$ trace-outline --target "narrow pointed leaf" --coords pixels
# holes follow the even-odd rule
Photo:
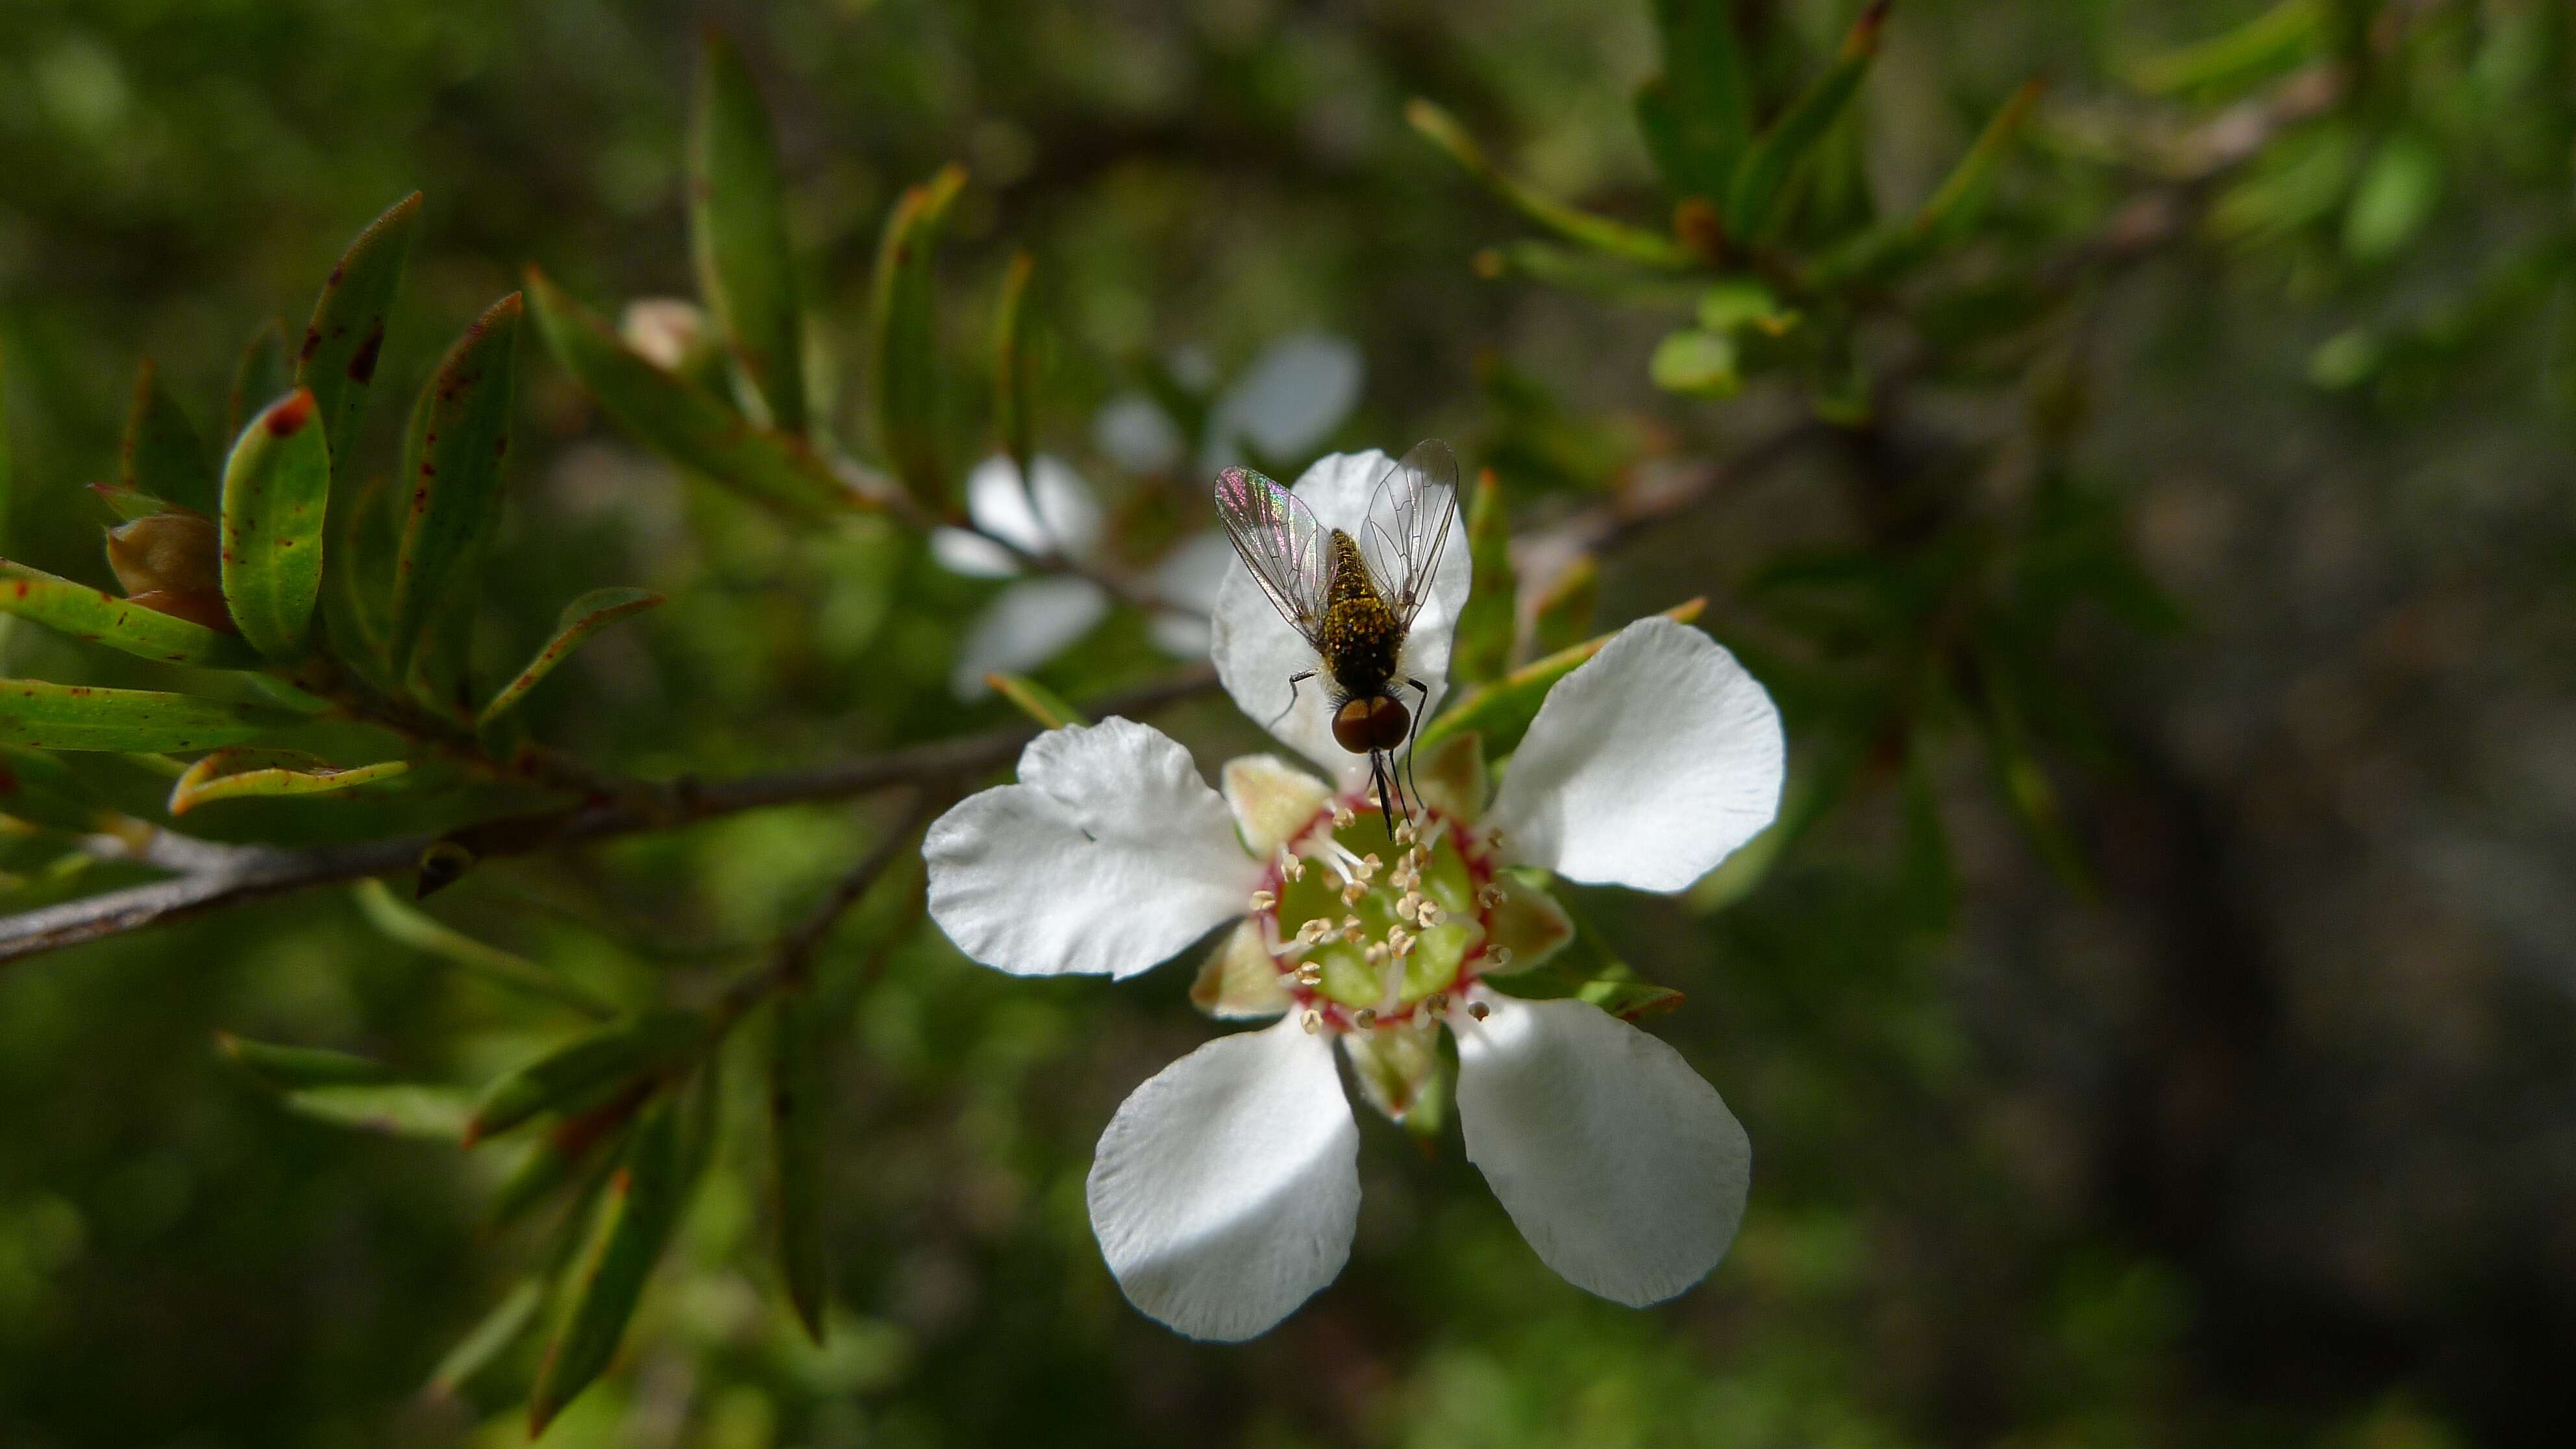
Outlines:
[[[1742,49],[1732,28],[1730,0],[1656,0],[1654,8],[1663,59],[1663,72],[1641,90],[1636,101],[1640,126],[1658,168],[1672,194],[1722,202],[1750,129],[1750,98]]]
[[[1079,711],[1059,695],[1045,686],[1024,676],[995,673],[986,675],[985,682],[997,693],[1043,727],[1049,729],[1090,723]]]
[[[2045,87],[2037,78],[2022,85],[1996,113],[1947,178],[1911,217],[1893,225],[1875,228],[1829,254],[1816,267],[1813,280],[1820,286],[1838,285],[1860,277],[1890,276],[1965,240],[1982,212],[2004,155]]]
[[[461,1394],[468,1384],[523,1338],[537,1320],[544,1298],[542,1279],[532,1276],[522,1280],[439,1361],[423,1391],[432,1399],[451,1399]]]
[[[478,940],[399,900],[381,880],[368,880],[355,887],[356,898],[369,923],[388,938],[443,960],[493,984],[567,1005],[597,1018],[613,1014],[613,1005],[581,985],[525,957]]]
[[[931,254],[938,228],[965,181],[965,172],[952,164],[926,182],[907,189],[890,214],[881,238],[873,284],[871,368],[877,438],[893,470],[917,502],[934,511],[946,511],[948,484],[937,446],[935,341]]]
[[[1574,938],[1563,950],[1533,968],[1485,978],[1485,984],[1496,991],[1525,999],[1573,998],[1587,1001],[1614,1016],[1631,1022],[1674,1009],[1684,1000],[1684,993],[1643,979],[1617,955],[1591,924],[1567,910],[1577,929]]]
[[[102,801],[66,762],[42,751],[0,745],[0,813],[26,823],[77,834],[87,834],[115,823],[117,812]]]
[[[1850,105],[1878,52],[1890,0],[1873,0],[1849,30],[1834,62],[1797,97],[1745,155],[1738,171],[1727,211],[1730,233],[1743,239],[1766,234],[1793,171]]]
[[[562,1186],[591,1172],[593,1166],[622,1151],[627,1129],[649,1094],[649,1089],[632,1089],[599,1106],[559,1121],[535,1143],[497,1190],[485,1216],[487,1227],[496,1230],[514,1220]]]
[[[401,537],[387,480],[382,473],[369,473],[333,490],[327,507],[325,565],[321,609],[327,639],[335,656],[383,689],[391,691],[390,664],[386,656],[392,590]]]
[[[201,437],[158,379],[154,364],[147,358],[140,365],[121,447],[121,481],[126,487],[170,502],[208,511],[214,496],[214,475]]]
[[[803,433],[807,423],[800,320],[786,220],[786,203],[773,134],[756,86],[737,49],[711,26],[706,33],[688,154],[692,248],[702,292],[733,361],[767,409],[771,426],[789,433]]]
[[[272,659],[291,664],[309,654],[313,614],[322,581],[326,508],[331,466],[313,395],[301,388],[261,411],[242,431],[225,469],[221,518],[221,579],[226,606],[248,643]]]
[[[825,1073],[821,1061],[822,1038],[813,1002],[800,992],[779,1000],[770,1064],[770,1116],[776,1163],[775,1190],[782,1279],[799,1319],[814,1342],[822,1343],[829,1292],[828,1245],[823,1213],[825,1137],[823,1119]]]
[[[227,398],[225,436],[237,435],[250,419],[268,403],[288,392],[293,384],[287,358],[284,328],[273,318],[261,323],[247,342],[235,370]]]
[[[1516,586],[1509,554],[1509,517],[1497,476],[1489,469],[1481,471],[1468,508],[1468,538],[1472,564],[1470,593],[1460,615],[1454,640],[1451,670],[1454,685],[1461,687],[1483,683],[1501,675],[1508,667],[1514,639]]]
[[[393,760],[337,769],[318,757],[297,751],[251,748],[229,748],[215,751],[192,764],[174,787],[167,808],[174,817],[206,804],[229,799],[327,794],[399,776],[413,768],[408,760]]]
[[[335,481],[351,472],[359,427],[381,353],[388,316],[419,219],[421,196],[416,192],[394,204],[359,234],[334,268],[319,295],[301,345],[294,381],[312,393],[332,461]]]
[[[56,631],[156,661],[215,668],[255,668],[259,658],[242,639],[108,593],[13,562],[0,559],[0,612],[15,614]]]
[[[322,1086],[386,1082],[394,1075],[389,1068],[368,1058],[334,1050],[263,1043],[220,1032],[216,1034],[216,1046],[223,1056],[276,1090],[289,1091]]]
[[[1003,448],[1025,479],[1033,459],[1033,436],[1030,361],[1027,351],[1025,302],[1034,266],[1029,252],[1015,252],[1004,280],[996,327],[994,398],[996,430]]]
[[[1406,117],[1414,129],[1443,150],[1503,200],[1535,222],[1591,249],[1653,267],[1679,269],[1692,267],[1700,260],[1670,237],[1579,210],[1536,191],[1499,170],[1453,116],[1429,100],[1417,98],[1407,104]]]
[[[639,1079],[661,1073],[695,1048],[704,1038],[707,1023],[697,1013],[665,1009],[626,1019],[592,1031],[495,1080],[479,1101],[463,1135],[466,1146],[515,1127],[543,1112],[576,1112],[599,1104]]]
[[[746,496],[804,519],[878,505],[839,477],[798,438],[757,427],[726,402],[632,351],[609,326],[532,268],[526,279],[540,329],[555,355],[607,413],[642,442],[674,461]]]
[[[448,1143],[455,1142],[467,1119],[470,1104],[464,1093],[451,1088],[411,1083],[322,1085],[289,1092],[284,1099],[285,1106],[297,1113],[339,1125],[388,1135]]]
[[[472,584],[462,567],[490,528],[499,505],[500,467],[508,446],[514,375],[514,352],[522,306],[521,293],[500,298],[453,346],[430,381],[417,409],[406,480],[410,493],[393,589],[390,658],[395,679],[403,679],[437,611]]]
[[[128,522],[170,511],[171,507],[166,501],[122,484],[101,482],[88,485],[89,489],[117,519]]]
[[[599,1376],[612,1360],[648,1278],[670,1237],[685,1196],[675,1109],[667,1100],[650,1107],[630,1140],[626,1160],[610,1182],[591,1243],[567,1284],[566,1307],[537,1377],[529,1405],[532,1432],[541,1432],[560,1410]]]
[[[588,637],[611,624],[664,603],[663,595],[630,587],[610,587],[592,591],[575,599],[562,610],[555,635],[516,677],[490,700],[482,712],[477,727],[489,728],[546,677]]]
[[[1534,613],[1533,640],[1534,650],[1541,655],[1553,655],[1574,648],[1593,635],[1592,624],[1597,609],[1600,586],[1599,567],[1589,555],[1580,556],[1552,581],[1547,591],[1538,599]]]
[[[52,750],[146,752],[203,750],[277,739],[308,723],[305,717],[284,710],[167,692],[71,686],[33,680],[0,680],[0,742]]]
[[[1483,736],[1489,756],[1507,755],[1525,734],[1548,690],[1560,679],[1598,652],[1613,635],[1605,634],[1526,664],[1500,679],[1467,691],[1420,731],[1413,749],[1424,757],[1440,742],[1461,731],[1474,730]],[[1705,599],[1694,599],[1662,612],[1664,616],[1685,623],[1695,620],[1705,607]]]

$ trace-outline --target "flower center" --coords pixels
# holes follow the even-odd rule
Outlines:
[[[1275,859],[1255,899],[1254,923],[1261,929],[1288,993],[1312,1030],[1386,1027],[1441,1015],[1481,970],[1487,969],[1494,911],[1502,902],[1493,849],[1446,814],[1427,808],[1389,834],[1372,802],[1355,796],[1331,802]]]

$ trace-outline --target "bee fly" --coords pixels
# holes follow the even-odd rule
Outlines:
[[[1412,623],[1427,597],[1456,512],[1457,464],[1445,443],[1425,439],[1377,479],[1360,539],[1340,529],[1325,530],[1309,508],[1279,483],[1251,469],[1226,467],[1214,487],[1215,506],[1239,554],[1270,601],[1313,650],[1319,667],[1291,677],[1291,710],[1300,684],[1321,674],[1327,682],[1333,739],[1345,750],[1369,757],[1371,783],[1390,831],[1405,797],[1396,759],[1417,728],[1430,691],[1420,679],[1399,676],[1401,654]],[[1416,695],[1410,708],[1399,694],[1406,688]]]

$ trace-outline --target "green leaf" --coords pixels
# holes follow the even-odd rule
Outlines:
[[[1782,306],[1772,288],[1751,277],[1726,277],[1710,284],[1699,296],[1695,307],[1699,326],[1707,331],[1730,336],[1750,328],[1771,337],[1783,336],[1798,324],[1800,313]]]
[[[555,635],[508,685],[496,693],[481,713],[477,727],[488,728],[515,705],[591,635],[613,623],[664,603],[664,595],[629,587],[609,587],[591,591],[570,602],[561,613]]]
[[[1634,1021],[1673,1009],[1685,999],[1683,993],[1644,980],[1618,956],[1593,926],[1559,902],[1576,928],[1574,939],[1548,960],[1532,968],[1484,978],[1487,987],[1524,999],[1574,998],[1586,1001],[1623,1020]]]
[[[936,443],[937,379],[931,253],[937,230],[964,183],[964,169],[951,164],[924,183],[907,188],[890,214],[880,241],[873,284],[871,369],[877,439],[894,471],[917,502],[936,513],[946,511],[948,483]]]
[[[1697,329],[1682,329],[1664,337],[1650,358],[1649,375],[1655,385],[1670,392],[1708,399],[1722,399],[1738,392],[1742,385],[1734,342],[1729,337]]]
[[[312,393],[332,463],[334,483],[345,479],[351,470],[362,414],[381,354],[387,318],[419,219],[422,196],[417,191],[390,207],[359,234],[344,253],[319,294],[302,343],[294,381]]]
[[[1890,276],[1967,240],[1983,211],[2002,160],[2045,86],[2034,78],[2020,86],[1993,117],[1941,186],[1903,223],[1871,229],[1820,260],[1810,281],[1820,287],[1840,286],[1858,278]]]
[[[2441,196],[2445,163],[2437,145],[2420,132],[2405,129],[2387,138],[2362,172],[2350,207],[2345,216],[2344,249],[2354,260],[2367,263],[2385,260],[2403,249],[2430,218]]]
[[[324,532],[331,465],[312,394],[301,388],[263,410],[242,430],[225,469],[221,517],[221,581],[227,608],[249,644],[276,661],[294,663],[309,653],[313,613],[322,582]]]
[[[1421,729],[1412,750],[1425,758],[1437,744],[1460,731],[1473,730],[1484,736],[1488,753],[1496,757],[1509,753],[1525,733],[1550,687],[1597,652],[1614,636],[1606,634],[1529,663],[1498,680],[1463,692],[1439,716]],[[1705,608],[1705,599],[1694,599],[1662,612],[1664,616],[1688,624]]]
[[[1471,590],[1460,614],[1454,639],[1451,667],[1452,683],[1461,688],[1495,679],[1508,668],[1514,640],[1516,585],[1509,553],[1509,515],[1498,480],[1491,468],[1480,472],[1469,504],[1467,530],[1471,559]]]
[[[1003,448],[1025,479],[1033,459],[1033,436],[1030,365],[1027,353],[1025,301],[1034,266],[1029,252],[1015,252],[1005,277],[996,322],[994,400],[997,433]]]
[[[406,679],[414,656],[437,614],[472,590],[465,565],[491,528],[499,507],[500,464],[508,446],[514,375],[514,351],[522,309],[521,293],[512,292],[490,307],[448,352],[416,407],[407,473],[411,499],[396,566],[388,653],[395,680]]]
[[[2305,60],[2319,49],[2327,37],[2328,0],[2286,0],[2218,36],[2155,54],[2130,66],[2130,79],[2141,91],[2160,96],[2189,96],[2206,102],[2238,93]]]
[[[544,1297],[542,1278],[524,1278],[440,1360],[422,1392],[434,1399],[452,1399],[461,1395],[467,1385],[519,1341],[536,1320]]]
[[[770,1118],[776,1162],[775,1186],[781,1270],[791,1303],[810,1337],[819,1345],[825,1337],[825,1312],[829,1298],[829,1260],[823,1206],[826,1141],[823,1120],[825,1075],[821,1061],[824,1037],[813,1002],[802,993],[781,997],[776,1014],[770,1064]]]
[[[639,1079],[660,1074],[694,1050],[705,1038],[708,1023],[697,1012],[658,1010],[611,1023],[576,1039],[495,1080],[486,1090],[463,1134],[467,1146],[514,1128],[542,1112],[576,1112],[598,1104]]]
[[[287,361],[283,326],[273,318],[262,322],[247,341],[236,367],[227,398],[225,436],[235,436],[264,405],[289,391],[292,383]]]
[[[171,511],[171,507],[166,501],[121,484],[100,482],[87,485],[89,489],[108,509],[119,520],[128,522]]]
[[[401,541],[388,481],[382,472],[372,472],[333,490],[327,506],[325,565],[321,607],[327,640],[335,656],[388,693],[393,692],[386,651],[392,588]]]
[[[391,760],[354,767],[334,767],[319,757],[300,752],[257,748],[228,748],[215,751],[192,764],[172,789],[167,809],[174,817],[215,801],[240,798],[314,795],[340,791],[405,774],[413,768],[410,760]]]
[[[389,1068],[366,1057],[327,1049],[261,1043],[220,1031],[214,1036],[221,1055],[279,1091],[290,1091],[321,1086],[381,1083],[393,1076]]]
[[[688,153],[691,242],[701,290],[737,368],[766,408],[770,425],[787,433],[803,433],[807,424],[800,317],[786,225],[786,202],[773,133],[754,81],[736,48],[711,25],[706,32]]]
[[[213,473],[202,441],[182,410],[158,381],[155,365],[147,358],[140,363],[121,448],[121,482],[128,488],[171,502],[209,512],[213,496]]]
[[[517,954],[467,936],[397,898],[381,880],[367,880],[353,888],[362,912],[374,928],[392,940],[449,962],[488,982],[570,1006],[596,1018],[614,1014],[614,1005],[558,973]]]
[[[1552,580],[1546,592],[1539,598],[1534,609],[1533,648],[1541,655],[1553,655],[1576,648],[1592,637],[1592,623],[1597,610],[1600,587],[1599,568],[1590,555],[1580,555]]]
[[[339,1125],[400,1137],[454,1143],[467,1123],[468,1103],[464,1093],[451,1088],[411,1083],[322,1085],[289,1092],[283,1099],[286,1106],[297,1113]]]
[[[804,520],[873,505],[795,437],[756,427],[727,403],[629,349],[603,320],[585,309],[533,267],[526,276],[540,329],[554,354],[610,415],[647,445],[676,462],[746,496]]]
[[[1728,203],[1727,218],[1731,234],[1744,240],[1767,235],[1791,174],[1853,100],[1878,51],[1890,0],[1871,0],[1848,33],[1833,64],[1801,93],[1749,150],[1741,162]]]
[[[306,723],[306,717],[282,710],[167,692],[72,686],[34,680],[0,680],[0,742],[54,750],[148,752],[201,750],[273,740]]]
[[[15,614],[56,631],[156,661],[214,668],[255,668],[259,659],[242,639],[105,592],[13,562],[0,560],[0,612]]]
[[[10,427],[8,420],[8,355],[5,347],[0,347],[0,551],[15,546],[14,512],[15,496]]]
[[[115,821],[117,811],[97,799],[94,793],[65,762],[41,751],[0,745],[0,813],[23,822],[75,834],[92,833]]]
[[[1047,687],[1023,676],[996,673],[985,675],[985,682],[996,692],[1044,728],[1050,729],[1090,723],[1082,713]]]
[[[1669,190],[1678,198],[1695,195],[1722,203],[1750,130],[1751,108],[1743,54],[1732,26],[1730,0],[1656,0],[1654,7],[1664,71],[1644,86],[1636,98],[1639,123],[1649,150]]]
[[[629,1141],[626,1160],[608,1187],[591,1243],[568,1285],[566,1307],[540,1369],[530,1402],[531,1429],[538,1433],[609,1365],[650,1275],[677,1223],[685,1194],[674,1108],[667,1100],[650,1107]]]
[[[1682,270],[1698,265],[1702,259],[1667,236],[1581,211],[1533,190],[1501,172],[1483,153],[1456,118],[1427,99],[1417,98],[1407,104],[1406,115],[1409,124],[1527,218],[1589,248],[1649,266]]]

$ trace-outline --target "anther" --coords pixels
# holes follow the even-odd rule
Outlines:
[[[1448,1008],[1448,998],[1446,993],[1434,992],[1424,1000],[1423,1006],[1429,1017],[1436,1019],[1445,1015]]]
[[[1309,1009],[1301,1016],[1301,1025],[1305,1033],[1311,1035],[1319,1033],[1322,1023],[1321,1015],[1318,1011]]]
[[[1417,832],[1414,822],[1409,818],[1400,822],[1395,831],[1393,837],[1399,844],[1409,844],[1416,838]]]
[[[1267,912],[1277,905],[1277,896],[1265,888],[1250,893],[1250,910],[1255,913]]]
[[[1415,936],[1400,927],[1390,927],[1385,946],[1393,955],[1401,957],[1409,954],[1415,943]]]
[[[1370,965],[1382,964],[1389,956],[1389,945],[1385,942],[1372,942],[1364,950],[1363,957]]]
[[[1301,880],[1306,870],[1302,859],[1283,845],[1278,851],[1278,869],[1283,879],[1292,882]]]
[[[1312,987],[1319,985],[1322,979],[1322,972],[1319,966],[1308,964],[1300,966],[1295,973],[1295,980],[1301,985]]]
[[[1357,915],[1349,915],[1344,918],[1340,930],[1343,938],[1347,943],[1357,944],[1365,938],[1365,925]]]
[[[1490,1009],[1485,1002],[1470,1002],[1468,1009],[1469,1016],[1480,1022],[1486,1019],[1490,1014]]]
[[[1353,1013],[1353,1024],[1362,1031],[1371,1029],[1377,1024],[1378,1014],[1374,1009],[1362,1007]]]
[[[1332,930],[1331,923],[1321,918],[1312,918],[1299,927],[1295,940],[1299,945],[1311,946],[1323,940]]]
[[[1361,858],[1354,870],[1357,879],[1363,882],[1369,881],[1382,866],[1381,858],[1373,852]]]
[[[1348,805],[1337,802],[1334,807],[1332,817],[1334,825],[1338,828],[1346,828],[1355,823],[1356,815]]]
[[[1443,913],[1436,901],[1425,899],[1417,903],[1416,918],[1421,927],[1427,930],[1437,925],[1442,918]]]
[[[1486,954],[1491,967],[1498,969],[1506,967],[1510,964],[1513,954],[1509,947],[1497,945],[1490,948]]]
[[[1355,906],[1367,893],[1368,887],[1360,881],[1353,881],[1342,889],[1340,896],[1346,906]]]

